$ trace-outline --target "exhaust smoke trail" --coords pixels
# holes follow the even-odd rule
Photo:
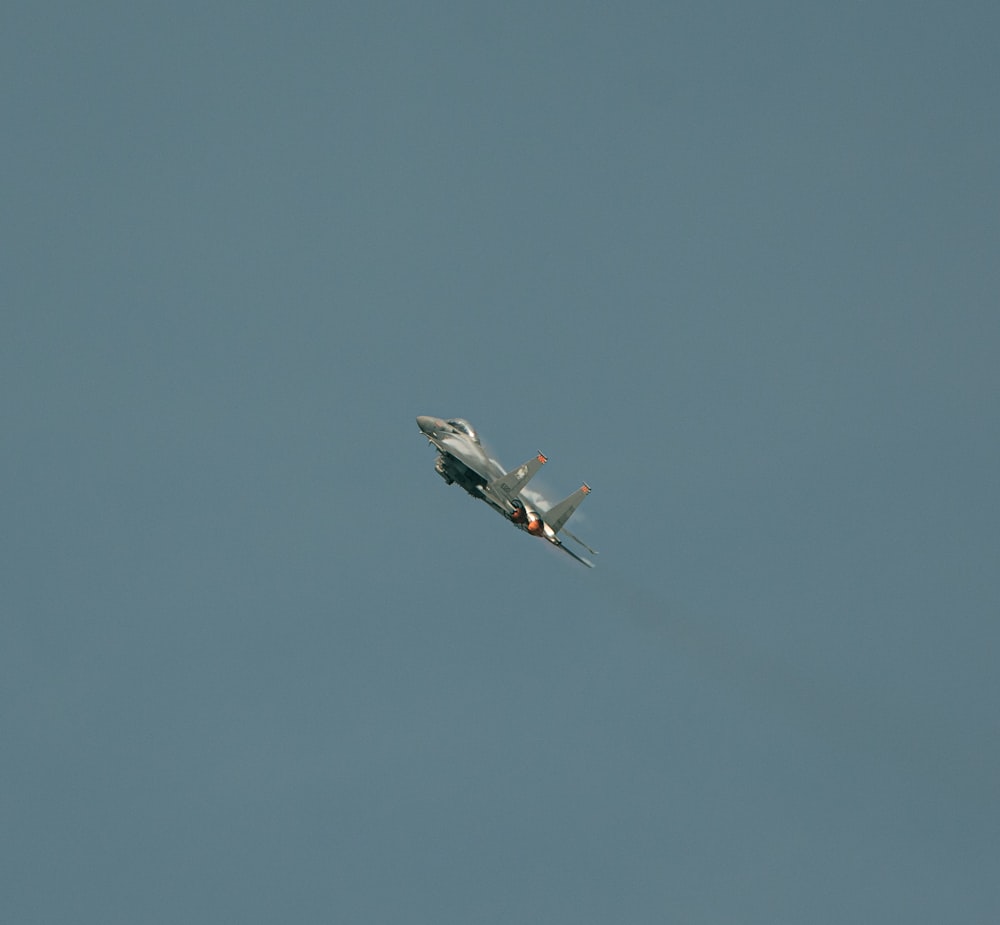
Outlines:
[[[691,659],[697,669],[738,696],[749,697],[760,707],[777,711],[823,739],[845,757],[876,758],[903,782],[929,784],[938,807],[943,804],[965,815],[973,808],[970,824],[979,825],[996,814],[1000,763],[996,729],[973,730],[968,724],[947,723],[939,715],[931,715],[918,704],[903,702],[869,684],[852,686],[850,679],[825,676],[818,667],[795,664],[778,654],[761,651],[707,617],[694,614],[643,589],[608,564],[587,576],[609,603],[638,630],[670,647],[675,655]]]

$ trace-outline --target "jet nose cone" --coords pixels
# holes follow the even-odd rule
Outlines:
[[[430,435],[435,431],[438,423],[437,419],[430,416],[417,416],[416,420],[419,428],[425,434]]]

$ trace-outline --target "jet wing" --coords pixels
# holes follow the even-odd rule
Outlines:
[[[505,471],[496,460],[491,459],[485,452],[469,442],[460,438],[446,435],[436,440],[431,441],[443,452],[456,458],[467,467],[482,476],[485,485],[505,475]]]

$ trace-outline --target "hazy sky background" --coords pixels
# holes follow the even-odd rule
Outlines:
[[[994,923],[1000,919],[1000,591],[1000,124],[1000,14],[995,3],[12,4],[0,16],[3,200],[0,222],[3,529],[0,640],[0,917],[13,923],[338,922]],[[587,480],[595,489],[571,527],[602,552],[592,573],[525,536],[436,475],[415,415],[467,416],[509,466],[541,449],[551,460],[537,481],[555,499]]]

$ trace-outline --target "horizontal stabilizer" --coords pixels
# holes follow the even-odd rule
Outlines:
[[[594,568],[593,563],[577,554],[564,544],[557,539],[551,540],[557,548],[566,553],[578,562],[589,568]]]
[[[566,537],[572,540],[592,554],[598,556],[598,552],[592,548],[586,543],[567,529],[564,529],[563,532]]]
[[[507,503],[513,501],[530,480],[547,461],[546,457],[539,452],[537,455],[512,471],[498,477],[489,483],[485,488],[486,493]]]
[[[558,533],[566,523],[583,500],[592,491],[588,485],[584,484],[579,489],[546,512],[542,514],[544,520],[554,533]]]

